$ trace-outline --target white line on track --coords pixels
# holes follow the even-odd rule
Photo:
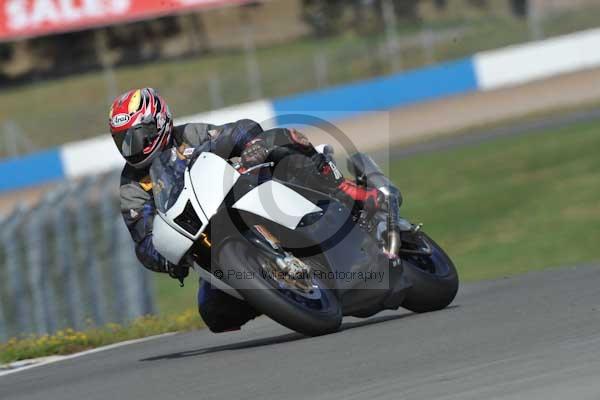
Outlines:
[[[171,332],[144,338],[131,340],[117,343],[69,355],[45,357],[39,362],[35,362],[35,360],[31,360],[32,364],[26,364],[25,366],[19,367],[18,366],[13,369],[9,369],[4,371],[0,370],[0,377],[34,368],[51,364],[58,362],[76,358],[104,351],[129,345],[140,343],[174,335],[178,332]],[[26,360],[18,363],[25,363],[28,361]]]

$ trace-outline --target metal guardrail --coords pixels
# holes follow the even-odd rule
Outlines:
[[[18,207],[0,223],[0,342],[19,335],[51,333],[67,327],[77,329],[113,322],[122,323],[139,316],[153,313],[155,309],[150,273],[140,265],[135,255],[132,241],[121,217],[118,202],[118,175],[111,174],[103,176],[94,176],[78,182],[64,183],[47,195],[33,208]]]

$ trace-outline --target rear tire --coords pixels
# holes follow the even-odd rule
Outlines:
[[[402,307],[417,313],[422,313],[435,311],[443,309],[452,303],[458,291],[459,285],[459,279],[455,266],[449,257],[442,248],[424,233],[420,233],[421,239],[429,245],[432,251],[431,256],[418,256],[401,254],[404,268],[404,273],[408,280],[412,284],[402,305]]]
[[[218,262],[221,267],[241,273],[248,272],[253,272],[253,278],[241,280],[235,279],[224,279],[228,284],[236,289],[252,307],[279,323],[293,330],[308,336],[317,336],[335,332],[339,329],[342,319],[342,311],[336,295],[320,281],[316,280],[315,284],[319,287],[321,298],[316,301],[306,301],[308,305],[303,303],[305,299],[291,291],[277,288],[273,279],[263,276],[260,258],[267,259],[271,257],[243,241],[231,240],[223,245],[219,253]]]

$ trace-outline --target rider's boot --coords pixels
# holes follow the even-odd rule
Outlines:
[[[199,312],[203,320],[209,329],[214,333],[220,333],[240,330],[244,324],[260,315],[257,311],[246,302],[233,297],[212,286],[209,282],[201,280],[198,295],[198,302]]]
[[[399,209],[401,201],[401,195],[397,188],[379,171],[377,175],[381,175],[381,181],[372,182],[372,184],[379,184],[377,188],[368,185],[368,181],[363,184],[358,184],[350,180],[343,177],[332,158],[332,152],[320,151],[320,154],[314,157],[316,165],[320,175],[324,178],[324,182],[328,187],[331,194],[347,206],[356,211],[365,211],[367,218],[371,217],[378,211],[384,211],[388,216],[388,228],[396,232],[400,232],[400,220]],[[373,168],[378,168],[372,160],[368,160],[373,163]],[[317,146],[318,152],[321,146]]]
[[[333,195],[340,201],[350,207],[358,211],[363,210],[367,212],[367,215],[373,215],[383,207],[385,198],[382,193],[375,188],[370,188],[358,185],[354,182],[345,178],[337,185]]]

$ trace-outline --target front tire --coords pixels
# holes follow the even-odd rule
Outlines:
[[[293,330],[308,336],[317,336],[335,332],[339,329],[342,319],[342,309],[335,294],[320,281],[314,280],[320,291],[320,298],[316,301],[308,301],[292,291],[277,287],[275,279],[265,276],[261,263],[273,256],[265,254],[249,244],[239,240],[231,240],[223,245],[219,252],[218,261],[219,266],[243,274],[251,271],[253,278],[240,280],[234,278],[226,280],[228,284],[236,289],[252,307],[279,323]]]
[[[401,307],[417,313],[431,312],[443,309],[452,303],[458,291],[459,285],[459,278],[454,264],[444,250],[427,235],[421,232],[418,237],[431,248],[431,255],[427,256],[421,255],[413,255],[399,254],[403,262],[405,276],[412,284]]]

